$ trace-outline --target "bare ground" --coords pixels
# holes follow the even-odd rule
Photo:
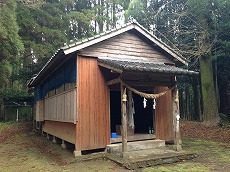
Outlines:
[[[123,168],[113,162],[103,158],[103,154],[98,154],[98,156],[102,158],[95,159],[91,158],[91,160],[77,159],[73,158],[71,151],[65,150],[60,148],[60,145],[56,144],[52,144],[52,142],[43,137],[31,132],[32,127],[30,123],[8,124],[0,123],[0,171],[41,171],[83,171],[87,172],[102,171],[108,172],[125,171],[130,171]],[[177,171],[195,171],[193,172],[202,171],[217,171],[230,172],[230,129],[217,127],[206,127],[201,124],[203,123],[193,122],[181,122],[181,132],[184,150],[195,152],[198,156],[193,160],[175,164],[147,168],[136,170],[139,171]],[[91,157],[97,157],[95,155]]]
[[[202,124],[204,123],[198,122],[181,122],[180,126],[181,134],[182,137],[196,139],[209,139],[215,141],[219,141],[227,143],[230,143],[230,129],[229,127],[225,127],[215,126],[209,127]]]

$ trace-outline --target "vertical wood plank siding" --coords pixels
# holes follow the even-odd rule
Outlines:
[[[36,121],[44,121],[44,101],[42,100],[38,100],[40,101],[36,101]]]
[[[154,48],[154,45],[150,45],[134,34],[132,33],[127,32],[122,34],[101,42],[97,44],[84,49],[80,51],[80,54],[84,56],[103,57],[110,57],[120,59],[126,59],[145,60],[149,60],[154,62],[171,63],[175,63]]]
[[[97,64],[97,58],[86,58],[79,56],[77,59],[78,70],[77,87],[78,88],[77,92],[78,94],[77,98],[78,105],[77,110],[78,110],[76,130],[76,150],[87,150],[99,148],[103,148],[110,143],[110,125],[109,102],[109,89]]]
[[[174,140],[173,117],[173,112],[172,95],[171,91],[165,95],[157,99],[156,104],[156,138],[168,141],[172,141]],[[168,87],[155,87],[154,93],[158,93],[162,92],[168,89]]]
[[[57,95],[47,98],[44,100],[43,100],[45,105],[44,106],[45,111],[44,115],[44,119],[47,120],[59,121],[63,122],[67,122],[76,123],[76,106],[76,102],[74,97],[76,97],[76,89],[72,89]]]

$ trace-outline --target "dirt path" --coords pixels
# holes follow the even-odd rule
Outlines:
[[[77,171],[92,172],[96,171],[113,172],[120,171],[122,172],[129,171],[108,160],[102,158],[89,160],[90,161],[78,160],[72,157],[72,152],[67,150],[61,149],[60,145],[56,144],[52,144],[52,142],[44,137],[35,134],[31,132],[31,126],[29,123],[17,124],[4,124],[0,123],[0,171],[14,172],[15,171],[53,171],[68,172]],[[196,158],[190,161],[186,161],[181,163],[159,166],[136,170],[136,171],[151,172],[159,171],[166,172],[168,171],[183,172],[215,171],[230,172],[230,129],[212,128],[208,128],[204,127],[199,123],[183,122],[181,125],[183,141],[183,149],[189,151],[194,152],[198,155]],[[101,154],[97,155],[101,157]]]

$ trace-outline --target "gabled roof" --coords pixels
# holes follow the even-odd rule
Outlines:
[[[158,63],[150,61],[146,61],[126,60],[122,60],[107,58],[101,58],[99,57],[98,59],[99,65],[105,67],[109,69],[114,70],[120,73],[127,72],[146,72],[157,73],[179,75],[195,75],[199,74],[198,72],[187,70],[188,69],[179,68],[173,65],[169,65],[162,63]]]
[[[50,67],[54,67],[55,66],[57,61],[60,62],[64,57],[64,56],[72,53],[87,47],[91,46],[100,42],[108,39],[133,29],[135,30],[152,42],[152,43],[157,45],[158,46],[163,50],[169,54],[174,58],[178,60],[181,64],[188,65],[188,60],[184,58],[184,57],[164,43],[159,39],[155,36],[153,35],[147,30],[138,23],[136,22],[131,22],[133,23],[128,23],[124,25],[119,28],[116,28],[111,30],[89,38],[63,47],[56,52],[50,59],[36,76],[32,78],[28,84],[28,86],[32,86],[36,85],[36,83],[43,74],[48,73],[47,71]]]
[[[134,29],[140,33],[145,37],[155,44],[168,53],[183,64],[186,65],[188,65],[188,60],[184,58],[184,57],[174,50],[164,43],[159,39],[155,36],[151,34],[151,33],[138,23],[136,22],[131,22],[133,23],[128,23],[119,28],[116,28],[109,31],[105,32],[101,34],[81,41],[82,42],[77,42],[73,44],[66,46],[62,48],[64,52],[66,55],[71,53],[77,51],[95,44],[113,37],[128,31]]]

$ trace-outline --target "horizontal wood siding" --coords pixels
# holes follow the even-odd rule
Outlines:
[[[47,133],[64,140],[69,142],[75,144],[76,139],[76,135],[75,124],[62,122],[50,121],[45,121],[42,127],[42,130]]]
[[[156,62],[170,63],[174,63],[158,51],[154,49],[154,46],[151,46],[145,42],[137,36],[131,33],[127,32],[122,34],[101,42],[97,44],[84,49],[80,51],[80,54],[85,56],[102,57],[108,57],[124,59],[129,59],[148,60]]]
[[[110,142],[110,125],[109,102],[109,90],[97,63],[97,59],[93,58],[85,58],[79,56],[77,62],[78,60],[78,83],[77,81],[78,95],[77,99],[78,105],[78,112],[76,130],[77,137],[76,138],[76,150],[87,150],[101,148],[105,148]]]
[[[168,141],[172,141],[174,140],[174,136],[173,119],[173,114],[172,93],[171,91],[166,94],[167,95],[162,96],[156,100],[156,112],[155,116],[156,120],[156,138]],[[168,89],[168,87],[155,87],[154,91],[155,93],[159,93],[164,91]]]
[[[46,120],[59,121],[63,122],[67,122],[76,123],[76,101],[76,89],[72,89],[72,90],[67,91],[56,95],[48,98],[44,100],[45,105],[44,106],[45,111],[44,118]]]

